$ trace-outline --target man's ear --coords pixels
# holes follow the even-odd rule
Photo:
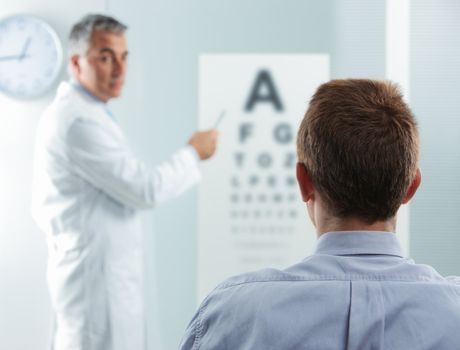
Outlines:
[[[80,75],[81,67],[80,69],[79,55],[73,55],[70,57],[70,61],[69,64],[70,70],[73,76],[76,78]]]
[[[416,173],[413,180],[408,189],[402,201],[402,204],[405,204],[409,202],[415,194],[417,190],[420,185],[421,181],[421,173],[420,168],[417,168]]]
[[[299,162],[298,162],[296,166],[296,175],[299,186],[301,192],[302,198],[304,202],[308,202],[309,200],[314,198],[314,187],[313,182],[304,164]]]

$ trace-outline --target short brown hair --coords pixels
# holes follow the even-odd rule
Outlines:
[[[415,119],[397,86],[391,82],[360,79],[332,80],[320,86],[312,98],[308,109],[301,123],[297,139],[297,150],[299,162],[303,163],[310,175],[314,184],[332,215],[339,217],[356,217],[371,222],[389,219],[395,215],[415,175],[418,165],[418,132]]]

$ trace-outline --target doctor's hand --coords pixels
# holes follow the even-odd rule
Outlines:
[[[188,143],[193,147],[194,147],[198,154],[201,160],[209,159],[215,152],[217,144],[218,135],[218,131],[215,129],[210,129],[205,131],[198,131],[193,134]]]

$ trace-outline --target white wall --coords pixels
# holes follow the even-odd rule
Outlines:
[[[33,222],[29,212],[32,175],[32,159],[36,124],[41,113],[53,96],[54,88],[50,93],[40,98],[24,102],[12,99],[0,94],[0,253],[0,348],[15,350],[47,349],[50,309],[45,279],[46,261],[46,249],[44,237]],[[57,0],[2,0],[0,4],[0,18],[19,13],[33,14],[47,21],[58,33],[64,43],[71,24],[88,12],[104,12],[106,5],[104,0],[81,0],[77,2]],[[63,78],[65,71],[64,66],[61,73]]]

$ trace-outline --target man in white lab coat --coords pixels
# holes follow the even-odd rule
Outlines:
[[[52,341],[54,350],[140,350],[145,349],[142,254],[142,232],[139,212],[178,195],[196,183],[200,177],[198,161],[211,157],[215,151],[217,136],[216,129],[194,133],[186,146],[173,154],[169,160],[155,167],[150,167],[137,159],[131,152],[120,128],[107,108],[106,103],[121,94],[126,71],[128,51],[124,34],[126,26],[112,18],[99,15],[88,15],[73,27],[69,39],[70,69],[74,79],[60,84],[56,97],[39,122],[36,146],[32,213],[41,230],[46,233],[49,247],[48,280],[55,322]]]

